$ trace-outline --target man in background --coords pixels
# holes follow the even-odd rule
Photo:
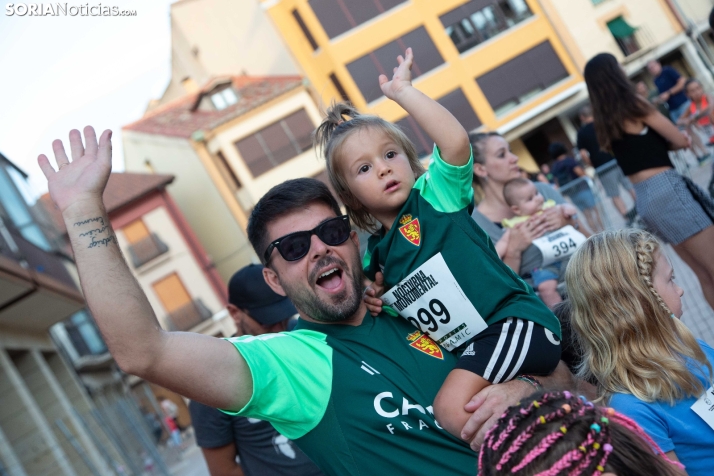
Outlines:
[[[202,448],[211,476],[273,475],[317,476],[323,474],[294,443],[276,431],[270,423],[252,418],[231,416],[192,400],[189,408],[198,446]],[[227,309],[238,329],[237,335],[258,335],[289,330],[291,319],[298,313],[289,299],[273,292],[265,282],[262,274],[263,266],[249,265],[235,273],[229,283],[229,302]],[[238,455],[240,462],[235,461]]]
[[[601,167],[615,159],[611,155],[601,149],[596,134],[592,109],[588,104],[580,109],[579,115],[582,125],[577,135],[577,146],[585,164],[594,167],[607,196],[612,200],[615,207],[618,211],[627,221],[628,226],[634,221],[636,214],[634,207],[628,212],[625,204],[620,195],[620,183],[628,193],[629,192],[634,202],[635,196],[633,187],[620,168],[616,166],[605,171]]]
[[[659,100],[668,104],[670,118],[676,124],[680,117],[688,107],[689,101],[684,92],[684,88],[686,83],[686,78],[682,76],[673,68],[669,66],[663,66],[656,60],[652,60],[647,63],[647,68],[650,73],[659,92]]]

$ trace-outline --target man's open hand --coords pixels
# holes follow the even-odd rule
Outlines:
[[[84,145],[80,132],[76,130],[69,131],[69,139],[72,161],[67,157],[62,141],[58,140],[53,141],[52,146],[58,170],[53,168],[46,155],[42,154],[38,157],[38,163],[48,181],[49,195],[62,213],[71,205],[87,200],[97,200],[101,203],[102,195],[111,171],[111,137],[112,133],[109,129],[103,132],[98,144],[95,132],[91,125],[84,128]]]

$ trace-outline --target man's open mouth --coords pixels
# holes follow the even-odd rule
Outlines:
[[[341,287],[342,282],[342,278],[343,272],[339,267],[333,266],[328,268],[323,272],[319,276],[316,281],[317,285],[329,291],[333,291]]]

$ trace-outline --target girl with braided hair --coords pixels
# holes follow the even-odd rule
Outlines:
[[[566,278],[572,310],[572,324],[583,352],[583,361],[579,370],[580,377],[597,380],[599,397],[616,410],[636,421],[669,456],[682,462],[690,475],[711,475],[714,467],[714,423],[705,421],[709,413],[699,413],[691,407],[701,398],[702,402],[711,397],[713,349],[702,341],[697,341],[687,327],[681,322],[683,290],[674,282],[673,270],[659,243],[651,234],[641,230],[626,229],[606,232],[590,237],[572,256],[566,271]]]
[[[533,394],[527,401],[508,409],[486,436],[479,455],[479,476],[503,475],[510,474],[520,476],[641,476],[677,476],[683,474],[682,465],[668,459],[654,441],[646,435],[640,427],[630,419],[610,408],[599,407],[581,397],[575,397],[569,391]]]

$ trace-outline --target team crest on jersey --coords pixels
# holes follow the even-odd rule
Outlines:
[[[443,354],[441,348],[427,335],[418,330],[405,337],[410,341],[410,346],[430,356],[443,360]]]
[[[402,225],[399,229],[400,233],[411,243],[417,246],[420,246],[421,236],[420,230],[420,226],[418,218],[412,218],[412,214],[405,214],[400,218],[399,223]]]

